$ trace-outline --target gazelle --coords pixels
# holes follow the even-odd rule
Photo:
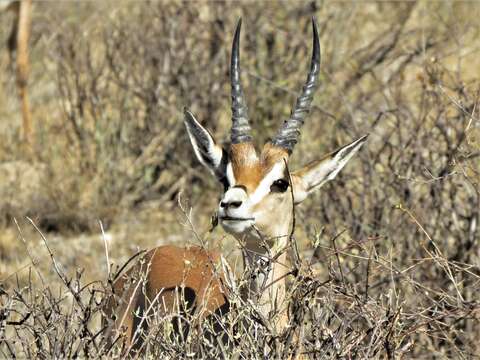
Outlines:
[[[31,114],[27,88],[29,72],[29,64],[28,43],[30,35],[31,21],[31,16],[32,0],[0,0],[0,12],[5,11],[11,11],[14,15],[14,19],[8,42],[8,46],[11,59],[13,53],[16,52],[15,60],[16,82],[22,109],[23,125],[24,138],[28,146],[31,146],[33,139]]]
[[[263,269],[262,273],[252,277],[244,296],[255,297],[266,316],[271,310],[274,303],[284,305],[285,295],[286,254],[283,250],[287,245],[292,218],[293,205],[301,202],[311,193],[336,176],[368,138],[364,136],[308,165],[301,169],[290,173],[287,167],[288,160],[298,140],[300,129],[309,111],[317,85],[320,66],[320,46],[316,22],[312,18],[313,36],[313,51],[308,76],[289,118],[283,124],[275,137],[265,145],[259,154],[253,145],[250,124],[240,78],[240,38],[241,20],[237,25],[233,41],[231,60],[231,80],[232,114],[231,144],[228,150],[221,147],[188,109],[184,111],[184,122],[195,153],[198,159],[223,185],[224,190],[218,209],[218,218],[223,228],[243,244],[244,265],[258,268],[258,264],[275,260]],[[148,252],[141,262],[134,266],[114,284],[114,291],[119,296],[108,304],[107,317],[114,315],[114,329],[118,331],[123,327],[128,340],[138,346],[139,331],[146,323],[143,318],[152,308],[164,314],[171,314],[175,305],[176,291],[183,288],[186,302],[200,314],[200,322],[211,314],[228,311],[228,292],[223,282],[224,274],[218,266],[220,255],[198,247],[182,248],[169,245],[156,248]],[[281,328],[288,319],[284,316],[277,321],[277,327]],[[137,279],[130,281],[132,274],[138,274]]]

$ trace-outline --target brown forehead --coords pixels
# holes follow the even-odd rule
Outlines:
[[[288,161],[288,153],[284,149],[276,147],[269,143],[265,145],[260,156],[257,156],[254,146],[250,143],[244,143],[240,144],[233,144],[230,149],[230,153],[233,172],[235,179],[237,185],[244,185],[249,193],[253,192],[264,177],[272,168],[274,164],[284,159]]]

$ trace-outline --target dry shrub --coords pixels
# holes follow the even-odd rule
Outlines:
[[[237,17],[242,15],[245,21],[242,42],[243,78],[257,141],[264,141],[287,116],[299,84],[303,81],[310,51],[309,18],[314,13],[320,23],[322,48],[322,84],[293,161],[302,163],[366,133],[370,133],[369,143],[351,164],[317,196],[297,209],[297,242],[302,250],[314,245],[313,255],[301,254],[307,264],[294,264],[294,275],[291,280],[291,326],[282,334],[272,334],[267,323],[258,322],[255,304],[241,302],[233,314],[243,319],[230,336],[243,339],[230,349],[210,347],[204,337],[191,334],[183,341],[163,335],[161,327],[152,327],[146,351],[153,356],[246,357],[285,356],[295,352],[291,332],[301,332],[302,350],[314,358],[372,358],[421,357],[471,358],[478,354],[479,308],[479,172],[478,59],[478,4],[412,3],[372,3],[357,5],[338,3],[191,4],[142,2],[117,5],[114,16],[104,16],[113,10],[101,7],[94,27],[82,27],[82,23],[66,22],[54,37],[49,55],[53,59],[62,116],[42,115],[43,145],[38,148],[38,159],[51,167],[52,177],[47,191],[56,207],[46,222],[87,229],[92,220],[114,221],[121,211],[132,212],[151,201],[161,205],[159,211],[170,212],[180,188],[185,187],[197,209],[215,208],[214,180],[207,180],[195,159],[181,122],[181,109],[187,104],[218,138],[226,137],[229,121],[228,57],[232,30]],[[75,276],[73,281],[63,281],[62,295],[37,281],[0,294],[3,308],[0,318],[0,350],[4,356],[121,356],[123,348],[108,349],[98,328],[89,321],[100,313],[98,286],[80,285],[81,279]],[[0,145],[2,159],[15,159],[15,140]],[[201,211],[204,223],[209,212]],[[85,11],[89,5],[77,5]]]
[[[394,261],[370,252],[365,270],[360,274],[357,268],[350,271],[347,262],[340,259],[350,251],[336,248],[336,239],[331,239],[334,252],[327,280],[323,280],[308,263],[292,259],[290,285],[287,297],[289,317],[288,325],[277,333],[273,324],[280,315],[282,304],[272,305],[273,311],[265,317],[255,298],[243,299],[241,289],[258,269],[248,269],[236,280],[229,275],[225,284],[229,291],[230,310],[226,316],[211,315],[208,321],[199,321],[200,312],[189,304],[180,305],[170,315],[164,315],[161,302],[147,303],[147,310],[141,315],[142,330],[135,334],[135,339],[142,338],[142,346],[134,350],[123,337],[109,333],[107,322],[98,327],[98,318],[105,315],[102,310],[114,294],[111,285],[123,268],[114,267],[107,280],[85,283],[80,269],[70,278],[51,251],[46,238],[41,235],[50,254],[52,266],[61,284],[58,291],[54,291],[37,268],[33,266],[28,283],[9,292],[1,290],[0,350],[5,357],[96,357],[123,358],[128,354],[162,358],[233,358],[286,358],[304,355],[313,358],[400,358],[404,356],[424,357],[440,355],[447,357],[472,356],[477,352],[475,339],[480,306],[477,302],[462,300],[462,295],[475,291],[478,278],[469,268],[461,267],[437,253],[429,259],[431,269],[448,272],[457,291],[449,291],[448,285],[432,289],[429,283],[416,280],[408,271],[398,268]],[[470,281],[474,284],[465,286],[455,280],[461,277],[464,283]],[[391,284],[387,291],[382,289],[383,281]],[[352,280],[354,273],[363,278],[356,282]],[[289,250],[296,254],[296,246]],[[133,261],[142,261],[140,256]]]

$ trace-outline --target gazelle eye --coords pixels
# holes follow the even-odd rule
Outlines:
[[[279,192],[281,193],[286,192],[289,186],[289,182],[287,180],[283,179],[279,179],[279,180],[274,181],[270,188],[270,191],[273,192]]]

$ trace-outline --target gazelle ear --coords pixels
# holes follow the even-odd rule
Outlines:
[[[195,153],[199,161],[213,173],[220,180],[225,177],[226,167],[228,160],[228,156],[226,151],[216,144],[211,134],[203,127],[200,124],[195,118],[191,112],[184,108],[184,113],[185,117],[184,122],[191,142]]]
[[[312,191],[318,189],[328,181],[334,179],[339,172],[367,140],[368,136],[367,134],[359,139],[341,148],[319,160],[313,162],[303,168],[292,173],[292,178],[295,203],[299,203],[305,199]]]

